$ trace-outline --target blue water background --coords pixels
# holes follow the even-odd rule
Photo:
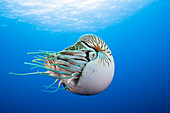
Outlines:
[[[27,55],[27,52],[34,52],[38,50],[46,50],[59,51],[75,43],[79,37],[86,32],[74,33],[75,32],[64,33],[36,30],[32,28],[35,26],[27,23],[20,23],[16,24],[16,20],[0,17],[1,21],[8,23],[8,26],[0,28],[0,62],[1,60],[0,68],[1,72],[0,77],[0,113],[170,113],[170,13],[169,0],[161,1],[154,2],[132,16],[128,17],[120,23],[98,31],[96,32],[88,32],[99,36],[106,42],[111,50],[115,60],[115,76],[110,86],[103,92],[94,96],[81,96],[73,94],[65,90],[60,90],[56,93],[45,93],[40,91],[44,85],[48,85],[54,81],[54,79],[38,75],[32,76],[16,76],[7,74],[10,72],[16,72],[23,73],[35,71],[36,70],[30,70],[30,66],[22,64],[26,61],[30,63],[34,56]]]

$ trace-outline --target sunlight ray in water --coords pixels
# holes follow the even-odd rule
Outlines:
[[[58,32],[63,31],[95,31],[99,29],[105,28],[116,23],[118,23],[123,19],[133,14],[155,0],[1,0],[0,3],[0,12],[1,10],[0,16],[7,17],[23,22],[27,22],[31,24],[33,24],[39,29],[49,30]]]

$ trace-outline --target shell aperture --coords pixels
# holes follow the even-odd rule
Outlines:
[[[44,51],[29,53],[30,54],[36,55],[34,60],[32,61],[35,63],[24,63],[30,65],[35,66],[35,68],[40,67],[47,70],[46,72],[38,72],[22,74],[11,73],[9,74],[20,75],[27,75],[38,74],[51,77],[56,79],[54,83],[50,84],[49,86],[45,86],[46,89],[55,89],[53,90],[44,90],[42,91],[49,92],[55,92],[60,89],[65,89],[73,93],[81,95],[94,95],[99,93],[105,90],[110,84],[113,78],[114,74],[114,60],[110,50],[104,41],[98,37],[94,35],[90,34],[86,34],[82,36],[81,36],[76,43],[60,52],[46,51]],[[58,87],[53,87],[53,85],[58,82]],[[63,85],[63,87],[60,86]],[[39,56],[42,55],[44,56]]]

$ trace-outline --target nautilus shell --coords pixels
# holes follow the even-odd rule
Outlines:
[[[40,67],[47,70],[46,72],[38,72],[22,74],[11,73],[11,74],[20,75],[25,75],[38,74],[55,78],[57,80],[49,86],[45,86],[47,90],[48,89],[56,89],[52,91],[48,91],[44,90],[47,92],[54,92],[58,90],[59,89],[65,89],[73,93],[81,95],[94,95],[99,93],[103,91],[108,87],[112,80],[114,75],[114,60],[110,50],[106,44],[102,39],[97,36],[90,34],[86,34],[82,36],[81,36],[76,43],[60,52],[47,51],[43,51],[30,53],[28,54],[32,54],[37,55],[35,60],[32,61],[35,63],[29,63],[25,62],[25,64],[31,65],[36,67]],[[53,85],[58,82],[58,87],[54,87]],[[40,56],[40,55],[44,55],[45,56]],[[63,87],[60,86],[63,85]]]

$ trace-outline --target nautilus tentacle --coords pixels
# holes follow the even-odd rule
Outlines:
[[[114,62],[113,57],[110,50],[104,41],[98,37],[94,35],[90,34],[86,34],[86,35],[81,36],[76,43],[60,52],[48,51],[44,51],[28,53],[29,54],[36,55],[34,60],[32,61],[35,63],[29,63],[25,62],[25,64],[30,65],[35,67],[32,68],[36,68],[38,67],[47,70],[46,72],[39,72],[39,71],[31,73],[21,74],[11,73],[9,74],[20,75],[28,75],[39,74],[44,76],[48,76],[57,79],[53,83],[48,86],[45,86],[46,89],[54,89],[56,90],[48,91],[44,90],[47,92],[55,92],[59,89],[65,89],[73,93],[83,95],[92,95],[97,94],[103,91],[108,87],[112,80],[114,73]],[[53,85],[58,82],[58,87],[53,86]],[[63,87],[60,86],[63,84]]]

